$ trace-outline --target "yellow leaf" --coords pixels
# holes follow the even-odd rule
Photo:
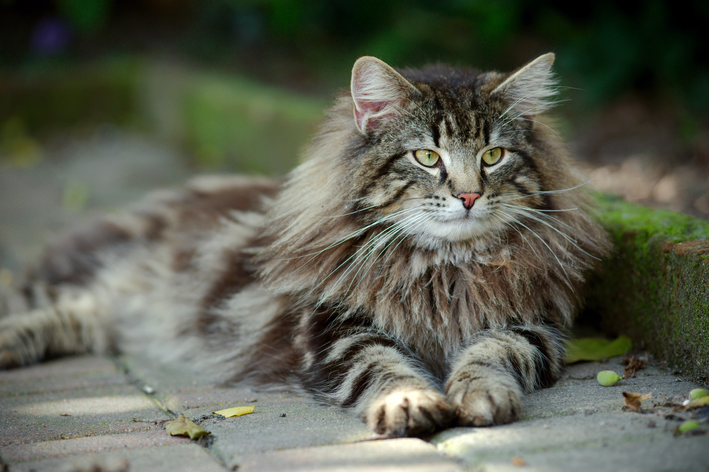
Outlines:
[[[565,342],[566,354],[565,359],[567,364],[583,361],[593,361],[623,355],[632,348],[632,341],[626,336],[620,336],[612,341],[601,338],[586,338],[570,340]]]
[[[212,413],[218,414],[227,418],[245,415],[253,412],[256,406],[251,406],[245,407],[235,407],[217,411]]]
[[[192,439],[198,439],[211,433],[199,426],[183,415],[179,415],[177,419],[171,422],[166,425],[166,430],[170,435],[177,436],[188,436]]]

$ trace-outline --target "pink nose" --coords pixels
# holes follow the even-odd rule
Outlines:
[[[455,196],[463,202],[463,206],[468,210],[472,208],[476,199],[480,197],[482,193],[476,192],[464,192]]]

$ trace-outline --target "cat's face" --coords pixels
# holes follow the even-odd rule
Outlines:
[[[448,71],[451,76],[444,78],[446,72],[438,69],[415,73],[408,80],[379,63],[367,64],[364,73],[370,75],[366,84],[357,83],[357,65],[354,72],[353,87],[357,125],[370,143],[360,162],[364,167],[360,181],[370,182],[360,190],[361,208],[370,208],[388,231],[413,236],[419,244],[434,246],[442,240],[454,242],[490,237],[509,227],[523,225],[518,216],[530,213],[544,205],[546,185],[542,161],[545,151],[532,132],[534,115],[543,107],[542,99],[550,95],[549,68],[553,57],[544,56],[504,81],[497,74],[466,75],[464,80],[455,77],[456,71]],[[372,85],[378,81],[388,83],[390,87],[374,91]],[[380,76],[376,76],[376,67],[382,67]]]

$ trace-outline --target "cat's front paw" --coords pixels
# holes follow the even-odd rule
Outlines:
[[[463,426],[486,426],[510,423],[519,419],[521,411],[522,394],[521,390],[514,381],[502,381],[498,379],[477,379],[470,381],[454,381],[449,384],[447,390],[447,398],[455,410],[457,424]]]
[[[432,433],[449,425],[453,417],[453,410],[442,394],[434,390],[424,390],[406,389],[396,391],[388,394],[373,403],[368,410],[367,417],[367,422],[370,428],[382,436],[390,437],[417,436]]]

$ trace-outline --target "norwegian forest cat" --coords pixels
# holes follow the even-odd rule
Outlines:
[[[554,54],[545,54],[512,74],[484,73],[442,66],[398,72],[372,56],[359,59],[354,65],[350,92],[338,98],[300,164],[282,185],[267,179],[230,177],[196,179],[184,191],[156,194],[128,213],[107,217],[52,243],[40,264],[17,290],[0,299],[0,366],[8,368],[64,354],[109,350],[140,351],[160,360],[231,375],[231,381],[270,385],[295,384],[321,401],[355,410],[376,433],[389,437],[425,434],[454,424],[480,426],[507,423],[520,418],[522,394],[553,384],[563,370],[563,336],[582,300],[584,276],[609,249],[606,233],[587,215],[589,200],[582,188],[585,181],[568,159],[563,145],[539,115],[552,105],[556,87],[551,70]]]

